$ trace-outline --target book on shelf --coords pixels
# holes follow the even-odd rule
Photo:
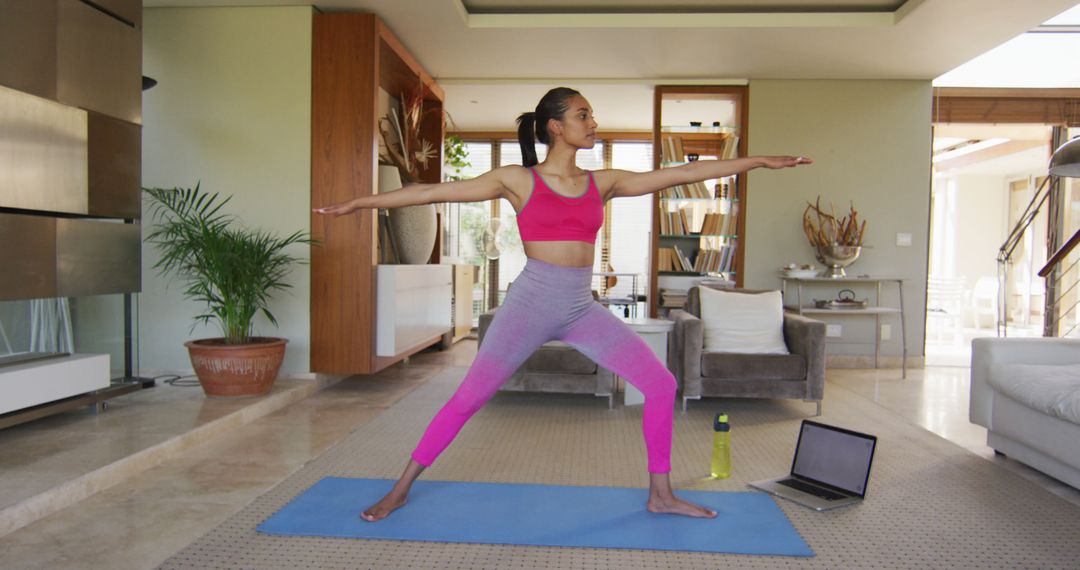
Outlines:
[[[660,306],[667,308],[682,308],[685,304],[687,296],[687,291],[679,289],[672,289],[660,288]]]
[[[717,213],[706,213],[703,222],[700,233],[706,235],[715,235],[719,233],[720,227],[720,220],[723,214]]]
[[[679,208],[674,211],[662,211],[659,216],[660,228],[661,235],[689,235],[692,233],[690,219],[691,214],[684,208]]]
[[[666,247],[658,249],[658,271],[678,271],[676,255],[673,248]]]
[[[721,142],[721,152],[720,159],[731,159],[737,157],[739,137],[733,133],[727,133],[723,138]]]
[[[712,197],[703,182],[692,182],[694,183],[676,185],[664,190],[662,197],[669,199],[707,199]],[[673,136],[662,137],[661,152],[662,161],[666,163],[681,163],[686,161],[686,156],[681,137]]]
[[[729,235],[736,234],[738,230],[738,219],[737,219],[739,204],[736,200],[730,203],[730,207],[720,220],[720,225],[717,232],[722,235]]]
[[[734,266],[736,247],[734,243],[721,246],[717,249],[700,249],[693,265],[693,271],[701,273],[726,273],[731,272]]]
[[[734,235],[738,221],[734,217],[737,213],[734,204],[728,213],[706,213],[704,219],[700,232],[702,235]]]
[[[690,261],[689,257],[677,245],[672,247],[676,254],[677,258],[679,262],[679,267],[681,271],[693,271],[693,266]]]
[[[714,271],[721,272],[726,272],[730,271],[730,266],[733,256],[733,247],[723,247],[720,251],[718,257],[719,258],[716,264]]]
[[[695,182],[688,184],[676,185],[663,190],[662,197],[666,199],[699,199],[706,200],[713,199],[713,195],[709,191],[703,182]]]
[[[683,253],[677,246],[659,248],[658,253],[658,260],[657,267],[658,271],[675,272],[684,272],[693,271],[693,265],[688,256]]]

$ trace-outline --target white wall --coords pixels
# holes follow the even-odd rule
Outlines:
[[[808,156],[817,161],[812,165],[784,171],[756,170],[750,173],[747,213],[745,286],[752,288],[779,288],[778,268],[790,262],[817,263],[803,233],[801,222],[806,203],[820,195],[824,204],[833,203],[840,215],[853,202],[861,218],[868,221],[864,252],[847,271],[853,275],[894,276],[905,278],[904,302],[909,356],[921,355],[923,343],[929,219],[931,134],[931,83],[927,81],[754,80],[750,82],[749,154],[791,154]],[[848,317],[843,320],[844,340],[862,342],[873,339],[873,319]],[[829,354],[873,355],[873,346],[852,344],[831,344]],[[900,355],[897,319],[882,318],[882,324],[892,324],[892,340],[883,343],[883,355]],[[912,233],[912,247],[896,247],[896,233]],[[824,288],[808,297],[830,298],[838,287]],[[897,303],[896,294],[884,294],[883,303]]]
[[[160,8],[144,10],[143,73],[158,80],[158,86],[143,94],[143,186],[191,187],[200,182],[204,190],[234,196],[227,210],[240,216],[247,226],[275,231],[282,235],[310,228],[310,119],[312,8],[307,6],[258,8]],[[139,338],[142,369],[190,371],[184,340],[221,335],[217,328],[189,328],[202,307],[182,299],[179,281],[168,287],[152,267],[159,257],[155,249],[143,244],[143,290],[139,300]],[[310,276],[308,265],[297,265],[288,279],[294,288],[276,294],[270,307],[281,326],[276,329],[261,317],[256,321],[255,333],[290,339],[281,374],[309,372],[310,336],[309,326]],[[297,246],[294,252],[308,258],[307,246]]]

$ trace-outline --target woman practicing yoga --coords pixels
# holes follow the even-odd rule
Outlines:
[[[672,375],[637,334],[591,297],[595,237],[603,221],[603,205],[609,199],[644,195],[680,184],[716,179],[761,167],[778,169],[812,162],[804,157],[750,157],[727,160],[701,160],[677,167],[641,173],[618,170],[583,171],[575,165],[576,151],[594,147],[597,125],[587,100],[569,87],[549,90],[533,112],[520,115],[518,133],[524,166],[502,166],[470,180],[437,184],[418,184],[393,192],[364,197],[313,211],[338,216],[363,208],[388,208],[441,202],[478,202],[503,198],[509,201],[516,211],[527,263],[497,312],[474,361],[456,392],[429,424],[400,479],[385,497],[361,513],[364,521],[379,521],[404,504],[413,482],[451,442],[464,425],[535,350],[549,340],[561,340],[629,382],[644,394],[643,427],[650,478],[648,511],[699,517],[716,517],[716,512],[681,500],[672,493],[669,477],[676,381]],[[545,162],[537,164],[535,139],[549,146]]]

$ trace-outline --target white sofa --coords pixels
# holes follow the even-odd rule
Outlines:
[[[1080,339],[1046,338],[980,338],[973,341],[969,417],[972,422],[988,428],[987,444],[997,451],[1041,471],[1074,487],[1080,488]]]

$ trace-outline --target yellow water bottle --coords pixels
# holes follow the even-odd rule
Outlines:
[[[714,427],[713,448],[711,462],[711,476],[714,478],[728,478],[731,474],[731,454],[730,426],[728,423],[728,416],[724,413],[719,413],[714,420]]]

